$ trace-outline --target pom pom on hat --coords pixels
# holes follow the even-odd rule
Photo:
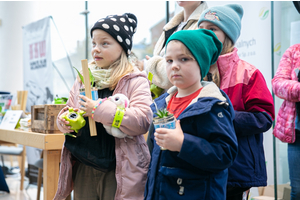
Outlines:
[[[93,34],[91,33],[96,29],[100,29],[106,32],[112,36],[122,47],[125,52],[126,52],[127,56],[131,53],[132,45],[132,39],[133,35],[136,31],[137,25],[137,19],[135,15],[131,13],[125,13],[122,15],[110,15],[97,21],[92,28],[90,33],[92,38]]]
[[[228,5],[220,6],[215,6],[207,9],[203,11],[198,21],[197,27],[198,26],[199,28],[200,23],[204,21],[207,21],[212,23],[219,27],[232,41],[234,45],[235,44],[240,35],[241,29],[241,20],[243,16],[243,9],[241,5],[237,4],[226,4]]]
[[[169,42],[173,40],[177,40],[183,43],[189,50],[192,54],[196,60],[200,68],[201,76],[201,81],[206,76],[210,68],[210,66],[216,62],[220,54],[223,47],[222,43],[220,42],[214,32],[204,29],[199,29],[197,30],[183,30],[176,32],[170,36],[167,42],[166,43],[166,49],[167,51],[167,46]]]

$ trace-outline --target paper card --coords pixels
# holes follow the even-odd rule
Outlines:
[[[14,130],[19,120],[23,113],[23,111],[21,110],[7,110],[2,121],[0,125],[0,128],[3,129]]]

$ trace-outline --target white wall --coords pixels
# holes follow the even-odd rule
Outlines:
[[[0,17],[1,21],[0,30],[0,91],[8,91],[13,93],[19,90],[23,90],[23,72],[22,33],[22,26],[23,26],[33,21],[34,17],[34,7],[32,2],[16,2],[0,1]]]

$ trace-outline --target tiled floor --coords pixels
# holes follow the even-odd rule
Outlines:
[[[24,176],[24,188],[22,192],[20,189],[20,180],[21,176],[20,175],[20,171],[18,167],[18,164],[17,157],[14,157],[10,160],[8,156],[4,156],[4,165],[10,168],[14,167],[13,168],[12,172],[16,173],[12,175],[6,175],[5,179],[7,184],[10,191],[10,193],[0,191],[0,200],[36,200],[37,196],[37,186],[33,184],[29,184],[29,180],[28,177]],[[41,187],[41,189],[40,200],[43,200],[43,187]],[[25,161],[25,166],[27,166],[27,161]],[[0,162],[1,167],[2,166],[2,162]]]
[[[18,172],[18,174],[7,176],[6,181],[8,185],[10,192],[11,193],[1,192],[0,190],[0,200],[36,200],[37,194],[37,186],[32,184],[29,184],[28,178],[26,177],[25,176],[24,186],[24,190],[22,191],[20,191],[20,175]],[[41,188],[41,194],[40,199],[42,200],[43,198],[43,188]]]

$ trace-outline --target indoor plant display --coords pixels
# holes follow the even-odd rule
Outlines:
[[[155,113],[157,116],[153,118],[153,122],[155,130],[157,128],[162,128],[175,129],[176,125],[176,119],[173,114],[169,113],[166,108],[158,110],[158,109],[155,102],[154,101],[155,108],[156,106],[157,113]],[[160,146],[161,150],[166,150],[166,148]]]
[[[97,99],[98,101],[98,89],[95,87],[93,87],[95,78],[94,77],[91,72],[90,68],[87,69],[89,69],[89,73],[91,84],[91,91],[92,99],[96,101]],[[77,72],[79,77],[81,80],[84,85],[84,79],[81,73],[74,67],[73,67]],[[85,97],[85,88],[80,88],[79,90],[81,95],[84,95]]]

